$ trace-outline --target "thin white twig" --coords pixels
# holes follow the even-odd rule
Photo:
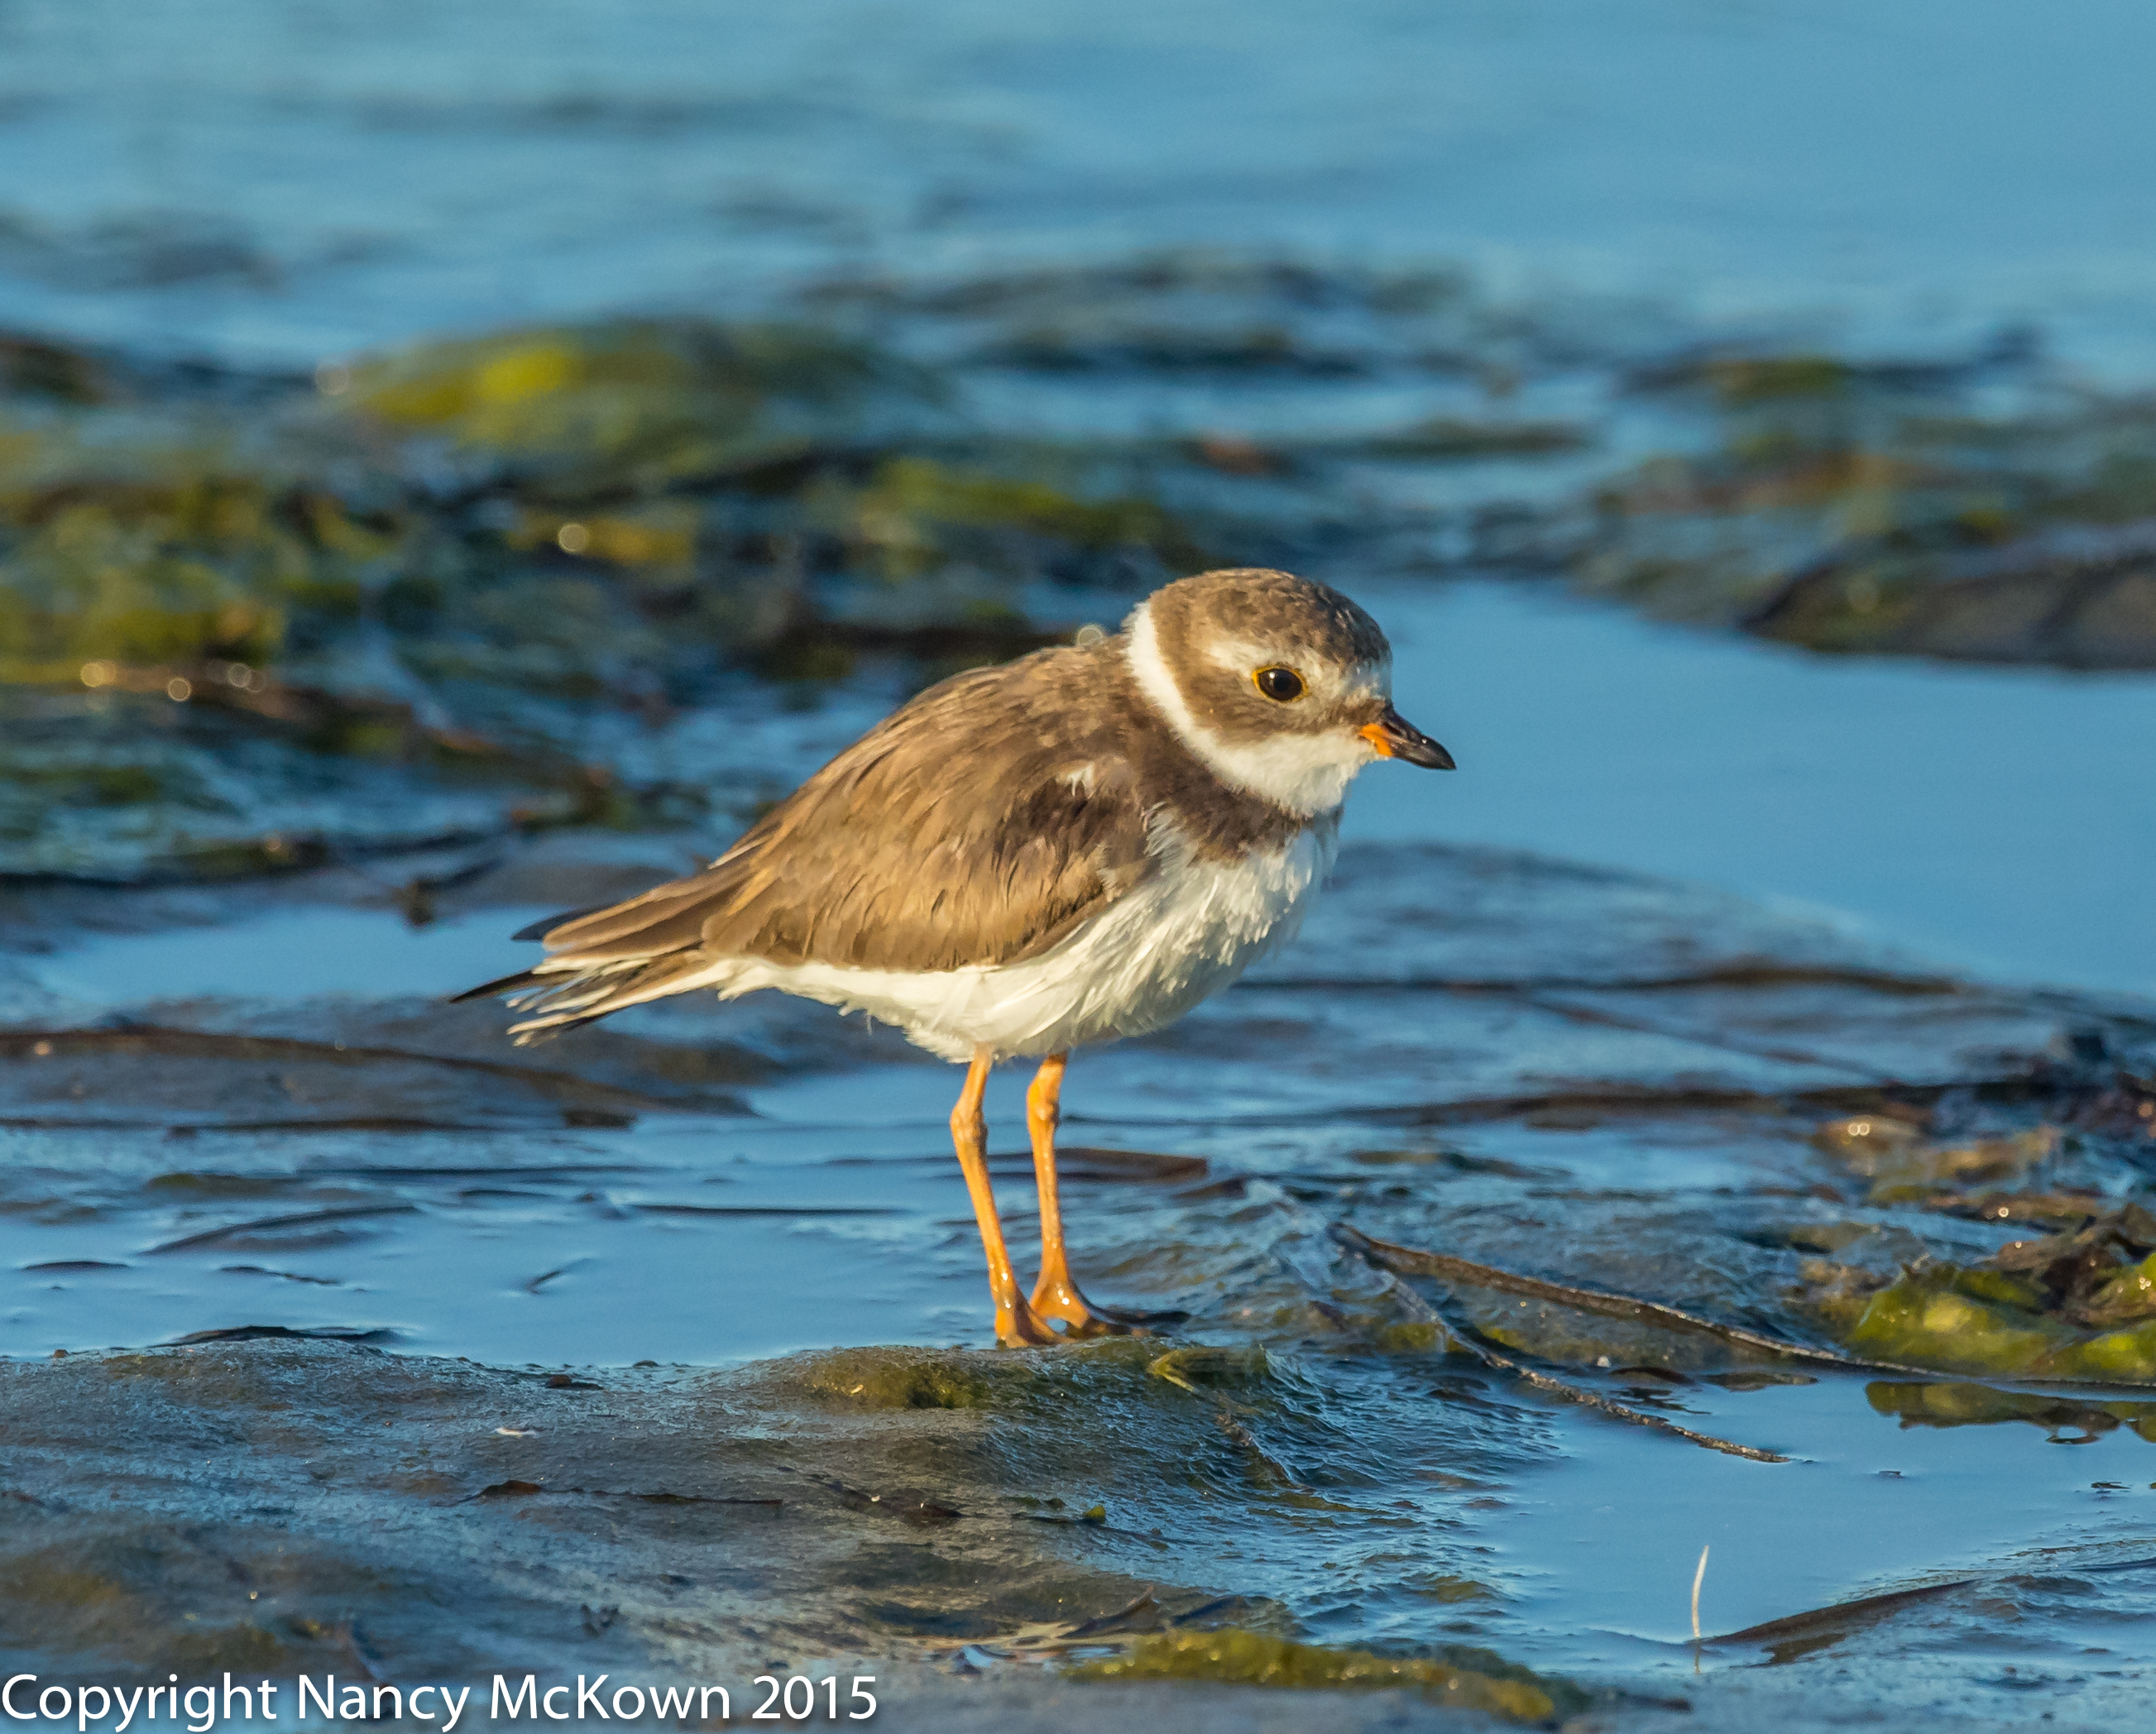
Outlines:
[[[1701,1590],[1708,1557],[1709,1547],[1703,1545],[1691,1588],[1691,1632],[1696,1643],[1702,1639],[1699,1609]]]

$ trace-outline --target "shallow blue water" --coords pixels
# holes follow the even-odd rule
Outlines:
[[[1905,659],[1844,658],[1655,623],[1549,592],[1469,584],[1435,593],[1377,587],[1368,598],[1388,620],[1398,655],[1396,685],[1403,711],[1453,749],[1463,768],[1434,787],[1400,774],[1363,778],[1343,829],[1348,838],[1435,837],[1514,846],[1712,883],[1818,916],[1956,970],[1996,979],[2156,994],[2156,922],[2144,864],[2156,861],[2156,676],[1952,667]]]
[[[287,7],[233,0],[163,12],[79,0],[0,8],[0,321],[290,365],[424,332],[624,309],[783,305],[804,281],[1095,261],[1189,244],[1364,263],[1464,264],[1501,300],[1567,309],[1646,348],[1763,327],[1877,348],[1949,348],[2018,320],[2110,384],[2156,373],[2143,310],[2156,281],[2146,9],[2096,4],[2042,18],[2010,5],[1455,5],[808,4],[749,15],[691,4]],[[947,1068],[742,1007],[706,1025],[781,1058],[739,1092],[753,1115],[644,1113],[634,1124],[379,1131],[10,1128],[7,1349],[37,1354],[252,1324],[390,1331],[398,1349],[511,1364],[721,1363],[850,1342],[982,1342],[980,1255],[946,1147]],[[1350,840],[1482,843],[1677,877],[1820,921],[1852,948],[2009,982],[2147,994],[2156,984],[2146,864],[2156,857],[2156,680],[1845,661],[1669,628],[1519,587],[1361,585],[1394,636],[1402,707],[1459,755],[1453,777],[1373,771],[1351,808]],[[1753,1465],[1529,1400],[1515,1429],[1540,1457],[1417,1543],[1509,1598],[1475,1633],[1535,1661],[1635,1680],[1690,1674],[1686,1592],[1705,1543],[1708,1631],[1967,1568],[2002,1572],[2147,1540],[2145,1442],[2123,1430],[2068,1449],[2026,1424],[1903,1429],[1850,1380],[1754,1392],[1686,1387],[1692,1424],[1804,1460]],[[1451,1027],[1418,1001],[1395,1032],[1368,999],[1328,1006],[1253,988],[1156,1044],[1081,1057],[1070,1088],[1073,1136],[1207,1158],[1247,1189],[1186,1207],[1118,1182],[1071,1187],[1086,1275],[1111,1289],[1187,1280],[1255,1334],[1327,1286],[1310,1185],[1348,1198],[1362,1156],[1519,1162],[1515,1199],[1561,1222],[1549,1265],[1609,1253],[1568,1195],[1697,1208],[1781,1185],[1810,1157],[1799,1144],[1404,1131],[1357,1113],[1553,1079],[1699,1076],[1766,1089],[1849,1075],[1732,1049],[1711,1005],[1666,1031],[1600,1028],[1536,1004]],[[8,962],[23,1023],[87,1027],[118,1015],[195,1029],[426,1031],[429,998],[516,966],[526,904],[502,902],[423,928],[350,893],[208,903],[159,931],[87,921]],[[1402,1599],[1393,1565],[1332,1559],[1314,1531],[1257,1567],[1179,1559],[1183,1576],[1280,1594],[1322,1635],[1428,1643],[1451,1616]],[[1969,1698],[2016,1644],[2061,1668],[2145,1666],[2148,1644],[2096,1597],[2009,1641],[1986,1628],[1895,1659],[1906,1701]],[[988,406],[994,423],[1201,426],[1206,387],[1145,382],[1104,408],[1081,386],[1032,381]],[[1421,1374],[1380,1369],[1343,1406],[1375,1439],[1414,1439]],[[286,1203],[398,1213],[161,1253],[174,1239],[278,1215]],[[1433,1165],[1419,1187],[1471,1234],[1500,1189]],[[821,751],[864,716],[856,693],[822,718],[778,722]],[[1472,973],[1501,973],[1540,936],[1497,924]],[[1020,1078],[993,1085],[996,1148],[1016,1151]],[[1894,1030],[1851,1058],[1876,1071],[1930,1048]],[[1147,1266],[1168,1223],[1193,1245],[1187,1270]],[[1456,486],[1525,493],[1557,484],[1483,469]],[[303,1121],[310,1080],[260,1066]],[[1340,954],[1367,972],[1393,956],[1367,935]],[[1029,1199],[1017,1163],[998,1177],[1021,1229]],[[2052,1030],[2004,1018],[2023,1052]],[[229,1194],[156,1183],[208,1174]],[[1233,402],[1265,427],[1262,387]]]
[[[1710,5],[1686,0],[1414,5],[1404,0],[1156,5],[1106,0],[1029,6],[824,0],[752,13],[677,0],[429,6],[216,0],[175,10],[96,0],[15,0],[0,18],[0,321],[297,362],[427,331],[624,308],[735,306],[827,274],[945,273],[1193,244],[1353,260],[1464,264],[1509,297],[1642,300],[1692,327],[1799,321],[1866,345],[1954,344],[2006,322],[2034,321],[2069,354],[2112,377],[2156,367],[2143,310],[2156,282],[2156,198],[2143,169],[2156,144],[2141,85],[2156,39],[2147,8],[2107,0],[2039,15],[2003,0]]]
[[[762,1019],[776,1006],[795,1061],[740,1092],[747,1116],[652,1112],[631,1125],[422,1131],[201,1129],[187,1138],[16,1131],[18,1267],[9,1273],[7,1326],[18,1352],[89,1347],[251,1324],[388,1331],[399,1351],[518,1365],[720,1364],[858,1342],[982,1342],[979,1253],[945,1133],[953,1072],[894,1044],[849,1047],[831,1014],[764,998],[695,1015],[707,1040],[779,1041]],[[1716,924],[1929,967],[2132,988],[2147,966],[2127,863],[2141,842],[2087,824],[2072,848],[2057,839],[2134,774],[2156,684],[1846,663],[1651,624],[1510,587],[1369,596],[1399,640],[1402,705],[1456,747],[1463,770],[1444,778],[1376,767],[1352,799],[1349,847],[1440,840],[1542,848],[1740,887],[1780,905],[1755,918],[1703,889],[1640,890],[1689,942],[1717,947]],[[1820,1172],[1815,1154],[1756,1134],[1390,1128],[1373,1113],[1555,1080],[1640,1076],[1778,1089],[1943,1064],[1921,1016],[1898,1038],[1795,1022],[1775,1036],[1819,1045],[1816,1062],[1758,1058],[1679,1006],[1650,1028],[1601,1028],[1468,1000],[1383,999],[1258,987],[1226,995],[1165,1038],[1080,1054],[1070,1075],[1065,1141],[1204,1157],[1240,1190],[1212,1204],[1177,1188],[1076,1180],[1067,1189],[1084,1271],[1120,1298],[1219,1295],[1207,1334],[1280,1333],[1305,1292],[1326,1293],[1325,1222],[1342,1210],[1483,1257],[1573,1267],[1642,1199],[1682,1216],[1757,1193],[1770,1224]],[[1713,1632],[1917,1581],[2103,1556],[2151,1533],[2145,1484],[2147,1444],[2124,1429],[2066,1449],[2033,1426],[1899,1427],[1852,1378],[1759,1391],[1688,1384],[1670,1399],[1684,1424],[1791,1455],[1781,1466],[1729,1460],[1559,1407],[1532,1421],[1539,1465],[1499,1476],[1404,1556],[1479,1577],[1506,1599],[1475,1629],[1530,1660],[1603,1677],[1691,1680],[1686,1596],[1700,1547],[1712,1547],[1702,1619]],[[413,930],[393,908],[324,905],[301,896],[203,924],[83,935],[21,965],[49,1028],[124,1014],[155,1025],[303,1032],[335,1026],[408,1046],[434,996],[515,966],[526,906],[493,905]],[[1653,952],[1563,898],[1399,923],[1419,900],[1412,872],[1363,868],[1268,978],[1636,971]],[[1188,1569],[1229,1586],[1276,1585],[1321,1635],[1424,1642],[1435,1628],[1383,1547],[1313,1531]],[[1373,1450],[1413,1437],[1415,1373],[1326,1372]],[[1019,1068],[993,1079],[988,1105],[1004,1202],[1023,1259],[1030,1228]],[[2045,1615],[2036,1661],[2098,1643],[2138,1666],[2108,1603]],[[1958,1628],[1927,1669],[1957,1692],[1995,1646]],[[2045,920],[2017,912],[2034,859],[2057,863]],[[1488,1212],[1575,1224],[1475,1239]],[[355,1207],[397,1213],[280,1229],[290,1213]],[[571,1068],[593,1060],[574,1036],[529,1058]],[[1411,1451],[1385,1472],[1420,1499]],[[157,1249],[231,1224],[239,1233],[194,1248]],[[111,1268],[48,1273],[24,1267],[77,1260]]]

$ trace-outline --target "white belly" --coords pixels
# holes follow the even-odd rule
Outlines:
[[[983,1045],[1002,1056],[1034,1056],[1159,1029],[1232,982],[1266,952],[1293,937],[1337,849],[1337,811],[1321,816],[1284,849],[1226,864],[1196,859],[1171,829],[1156,831],[1156,868],[1137,888],[1044,955],[1015,964],[916,973],[856,969],[817,964],[784,967],[749,958],[728,962],[724,977],[712,982],[724,998],[770,987],[869,1015],[901,1028],[915,1043],[953,1060],[967,1060]]]

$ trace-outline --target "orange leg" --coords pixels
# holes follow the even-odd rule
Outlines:
[[[1060,1118],[1060,1093],[1068,1056],[1062,1053],[1050,1054],[1043,1061],[1028,1091],[1028,1121],[1036,1175],[1043,1245],[1041,1273],[1030,1300],[1033,1311],[1043,1318],[1063,1321],[1074,1337],[1128,1333],[1131,1325],[1092,1307],[1077,1288],[1070,1274],[1060,1216],[1055,1138]]]
[[[986,1161],[986,1122],[982,1102],[992,1061],[987,1049],[977,1051],[951,1120],[954,1144],[974,1208],[988,1267],[998,1342],[1004,1346],[1052,1343],[1059,1339],[1021,1295],[1009,1256],[993,1198]]]

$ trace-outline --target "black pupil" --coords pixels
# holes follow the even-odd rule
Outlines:
[[[1273,667],[1260,670],[1256,676],[1256,682],[1261,692],[1269,699],[1284,702],[1297,699],[1304,691],[1304,682],[1293,670],[1281,667]]]

